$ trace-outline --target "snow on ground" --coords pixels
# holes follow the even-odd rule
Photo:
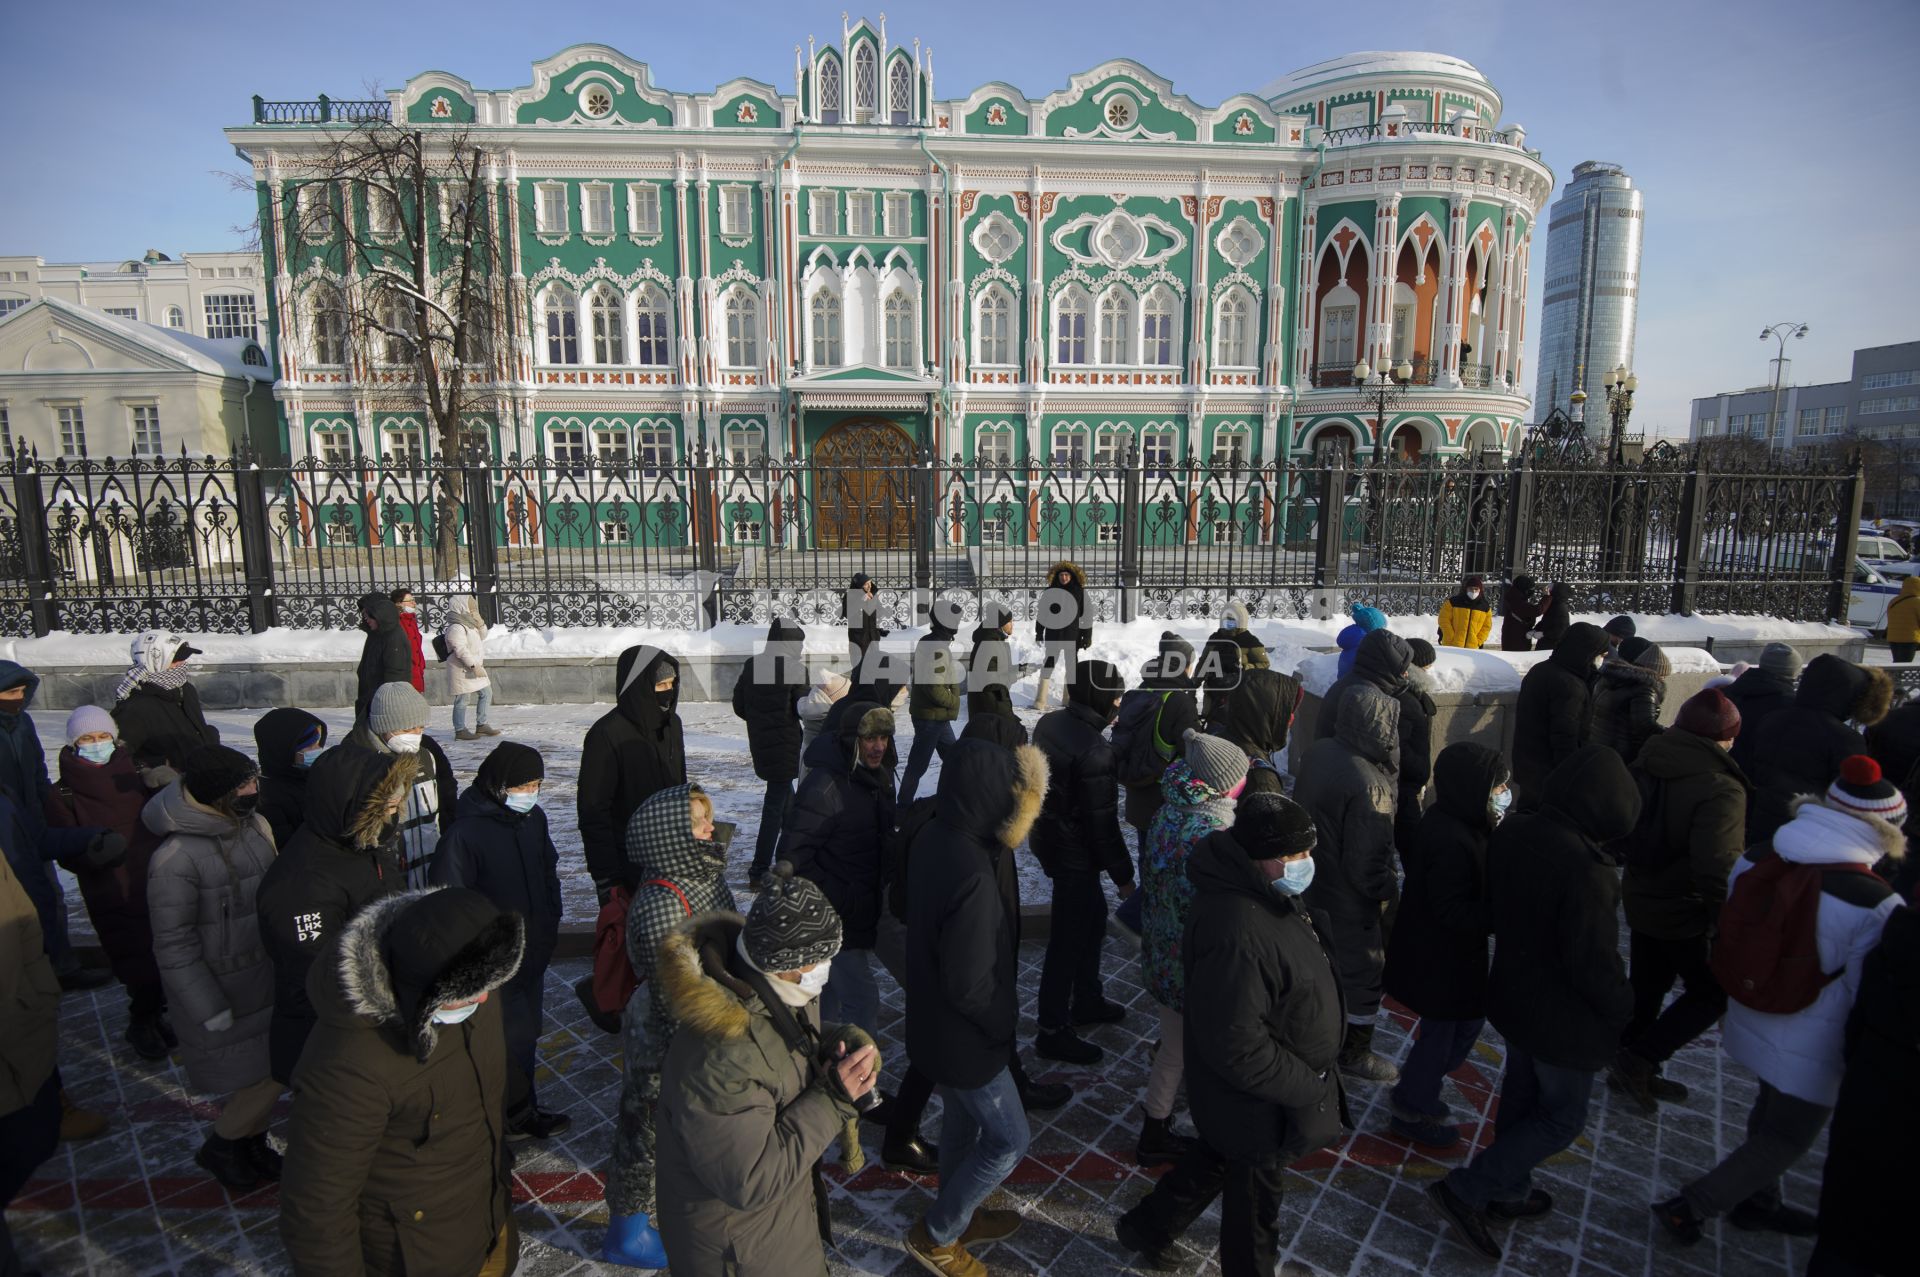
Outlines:
[[[1492,694],[1517,692],[1526,671],[1552,654],[1548,652],[1507,652],[1489,649],[1475,651],[1439,647],[1437,661],[1429,672],[1432,684],[1429,691],[1439,694]],[[1317,653],[1306,656],[1297,669],[1307,693],[1322,697],[1337,678],[1338,653]],[[1675,672],[1720,673],[1725,667],[1710,652],[1698,647],[1666,646],[1663,640],[1661,645]]]

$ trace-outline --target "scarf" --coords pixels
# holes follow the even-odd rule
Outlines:
[[[116,687],[115,696],[116,702],[125,700],[141,685],[164,691],[175,690],[187,683],[191,676],[191,670],[185,665],[172,666],[157,672],[150,671],[143,665],[135,665],[130,668]]]

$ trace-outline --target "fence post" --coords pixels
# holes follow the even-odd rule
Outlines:
[[[936,486],[933,481],[934,453],[931,443],[923,443],[917,448],[909,479],[910,522],[913,544],[915,599],[914,618],[917,624],[921,617],[930,615],[934,570],[934,548],[940,514],[935,499]]]
[[[1533,505],[1536,479],[1529,450],[1524,450],[1516,459],[1511,485],[1507,524],[1506,555],[1502,570],[1506,579],[1511,580],[1525,572],[1530,550],[1533,527]]]
[[[1119,619],[1124,624],[1138,618],[1140,608],[1141,568],[1140,522],[1142,518],[1141,499],[1143,487],[1142,455],[1135,445],[1129,443],[1122,480],[1120,561],[1120,596]]]
[[[1705,450],[1696,448],[1683,487],[1676,537],[1675,581],[1670,610],[1681,615],[1693,616],[1697,603],[1703,548],[1704,520],[1707,503],[1708,472]]]
[[[1829,571],[1829,588],[1828,619],[1845,624],[1849,614],[1849,603],[1865,483],[1862,457],[1856,448],[1853,458],[1853,473],[1847,481],[1849,489],[1839,508]]]
[[[1336,453],[1322,472],[1317,517],[1317,535],[1314,580],[1317,591],[1338,586],[1340,575],[1340,562],[1343,551],[1346,496],[1348,477],[1345,455]]]
[[[491,464],[478,449],[465,453],[463,468],[465,516],[470,565],[475,599],[481,614],[480,619],[490,626],[499,622],[498,590],[499,586],[498,553],[491,482]]]
[[[702,438],[696,443],[691,464],[689,537],[696,569],[696,583],[702,591],[702,600],[697,612],[700,630],[711,629],[718,621],[718,543],[720,518],[714,459],[706,439]]]
[[[36,637],[45,637],[53,628],[55,617],[53,559],[48,530],[47,512],[37,459],[23,448],[13,457],[16,491],[16,508],[22,555],[22,566],[31,623]]]
[[[252,633],[261,633],[273,627],[278,619],[273,566],[273,544],[266,507],[263,472],[249,448],[238,457],[234,477],[243,573],[248,595],[249,626]]]

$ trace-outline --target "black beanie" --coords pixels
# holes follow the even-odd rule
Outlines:
[[[259,773],[253,760],[240,751],[221,745],[202,745],[187,755],[182,771],[184,789],[196,801],[207,806],[215,805]]]
[[[1406,640],[1411,653],[1411,663],[1414,667],[1423,668],[1431,667],[1437,659],[1437,653],[1433,644],[1423,638],[1416,637]]]
[[[742,938],[746,954],[755,966],[769,975],[796,970],[833,959],[842,946],[842,921],[825,894],[813,881],[796,876],[792,864],[783,860],[776,865],[766,888],[759,893],[747,915]]]
[[[480,766],[476,774],[475,783],[483,792],[498,795],[510,789],[545,779],[543,756],[536,749],[511,741],[504,741],[497,745]]]
[[[1251,797],[1243,796],[1236,806],[1231,834],[1250,860],[1260,861],[1284,858],[1313,850],[1317,839],[1314,821],[1303,806],[1279,794],[1261,793]]]

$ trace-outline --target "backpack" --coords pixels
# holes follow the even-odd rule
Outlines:
[[[1621,863],[1631,868],[1651,870],[1662,869],[1685,856],[1687,849],[1683,843],[1677,850],[1668,844],[1666,836],[1664,789],[1636,764],[1628,769],[1637,786],[1641,801],[1640,814],[1632,830],[1612,845],[1611,851]]]
[[[440,633],[435,634],[431,641],[431,647],[436,660],[444,664],[450,657],[451,649],[444,628]]]
[[[626,943],[627,923],[632,897],[623,885],[610,889],[608,902],[600,908],[595,925],[591,985],[594,1001],[602,1012],[612,1014],[622,1013],[641,983],[628,956]],[[691,905],[684,892],[673,882],[656,878],[641,884],[665,886],[680,899],[687,916],[692,917]]]
[[[1170,748],[1163,753],[1158,734],[1159,720],[1172,689],[1137,688],[1125,693],[1110,735],[1121,784],[1129,788],[1137,788],[1157,784],[1173,756]]]
[[[1824,972],[1818,955],[1817,928],[1820,898],[1830,879],[1854,879],[1856,874],[1872,880],[1847,889],[1846,895],[1859,897],[1853,903],[1878,904],[1892,890],[1864,865],[1849,863],[1813,866],[1787,861],[1767,846],[1746,853],[1752,865],[1735,880],[1731,894],[1719,913],[1718,932],[1711,949],[1710,967],[1718,983],[1734,1001],[1762,1014],[1792,1014],[1808,1008],[1841,972]]]

